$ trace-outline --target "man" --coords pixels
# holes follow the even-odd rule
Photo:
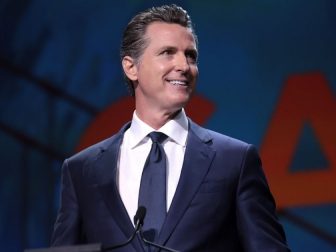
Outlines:
[[[275,212],[275,204],[264,176],[256,149],[250,145],[221,134],[200,127],[187,118],[183,108],[189,101],[195,88],[198,73],[197,62],[197,39],[187,12],[177,5],[168,5],[149,9],[135,16],[128,25],[124,33],[121,49],[122,66],[131,91],[135,98],[136,106],[132,121],[124,126],[117,134],[65,160],[62,172],[62,192],[61,205],[55,226],[52,242],[53,246],[63,245],[100,242],[106,245],[120,244],[133,234],[135,229],[132,220],[139,206],[144,205],[147,210],[143,228],[144,237],[152,242],[182,251],[289,251],[283,230],[277,219]],[[115,251],[148,251],[149,247],[138,236],[131,244]],[[163,140],[155,140],[150,132],[163,132]],[[157,155],[152,162],[152,155]]]

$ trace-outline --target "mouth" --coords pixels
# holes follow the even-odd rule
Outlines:
[[[187,87],[188,85],[188,81],[186,80],[179,80],[173,79],[175,80],[168,80],[169,83],[175,86]]]

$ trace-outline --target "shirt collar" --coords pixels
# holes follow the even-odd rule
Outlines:
[[[181,112],[176,115],[173,119],[169,121],[159,129],[157,131],[161,132],[165,134],[173,141],[182,146],[186,146],[187,137],[188,133],[188,120],[184,110],[182,108]],[[136,115],[136,111],[134,111],[131,125],[129,129],[130,137],[130,147],[132,148],[136,147],[140,143],[145,140],[145,139],[149,133],[156,130],[151,127],[144,122]]]

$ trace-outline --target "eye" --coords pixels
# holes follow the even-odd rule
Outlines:
[[[190,60],[191,63],[197,63],[197,52],[193,50],[189,51],[187,51],[185,55],[186,55],[187,59]]]
[[[169,48],[162,50],[160,54],[163,55],[170,55],[174,54],[174,50],[170,48]]]

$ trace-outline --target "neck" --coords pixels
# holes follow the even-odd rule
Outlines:
[[[136,113],[139,118],[144,122],[156,130],[160,128],[164,125],[170,120],[174,118],[181,110],[179,110],[172,112],[151,113],[148,112],[148,111],[144,113],[140,110],[141,111],[136,110]]]

